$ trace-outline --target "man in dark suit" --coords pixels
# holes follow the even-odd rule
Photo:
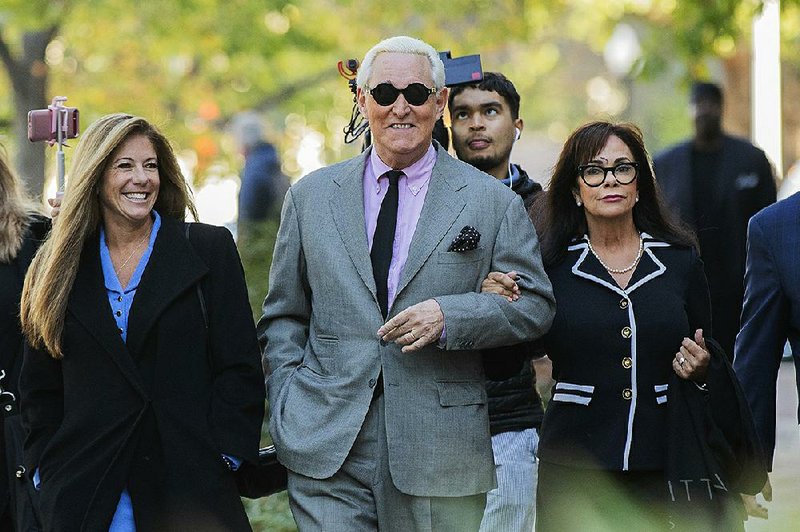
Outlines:
[[[535,390],[535,380],[531,364],[533,352],[532,345],[526,343],[483,351],[486,370],[490,427],[498,486],[488,493],[481,531],[510,530],[533,530],[536,500],[538,431],[543,415],[542,405]],[[543,189],[518,165],[510,163],[512,148],[521,135],[524,123],[519,114],[520,97],[512,82],[501,73],[485,72],[482,80],[451,88],[448,103],[454,149],[459,159],[472,165],[508,186],[522,198],[527,209]],[[542,358],[540,364],[550,359]]]
[[[411,37],[391,37],[366,53],[357,77],[359,109],[368,119],[374,145],[359,156],[309,174],[293,185],[286,196],[259,333],[267,365],[271,433],[280,460],[288,469],[290,507],[300,530],[479,530],[487,492],[495,485],[481,349],[534,340],[548,330],[555,308],[551,287],[542,267],[537,238],[519,196],[469,165],[454,159],[431,138],[435,121],[442,115],[447,99],[443,64],[434,48]],[[482,281],[490,271],[518,271],[519,301],[479,291]]]
[[[734,367],[739,378],[753,414],[757,432],[761,440],[771,472],[776,436],[776,381],[786,341],[790,342],[796,371],[800,366],[800,247],[800,192],[790,197],[764,209],[751,219],[748,227],[744,303],[742,314],[742,328],[736,339]],[[768,482],[763,493],[767,500],[771,500],[771,487]],[[796,384],[800,394],[800,373]]]
[[[776,188],[771,166],[763,151],[745,140],[725,134],[721,127],[723,96],[719,86],[712,83],[698,82],[693,85],[691,93],[691,108],[695,132],[694,137],[667,150],[654,158],[655,174],[669,206],[696,231],[709,285],[712,307],[712,322],[714,335],[729,357],[733,357],[734,340],[739,329],[739,318],[743,295],[742,282],[744,271],[747,223],[751,216],[776,199]]]

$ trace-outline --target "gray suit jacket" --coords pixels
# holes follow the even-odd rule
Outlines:
[[[432,344],[413,354],[403,354],[396,344],[381,345],[376,333],[384,321],[378,304],[366,236],[362,184],[367,153],[309,174],[293,186],[286,196],[270,274],[270,287],[258,332],[265,352],[270,409],[270,431],[281,462],[296,473],[319,479],[331,477],[343,464],[367,414],[377,376],[383,369],[386,423],[390,469],[394,484],[404,493],[420,496],[460,496],[484,492],[494,487],[494,472],[480,349],[534,340],[549,329],[555,307],[551,286],[542,267],[537,239],[519,196],[496,180],[455,159],[438,146],[437,159],[390,316],[426,299],[435,298],[445,314],[446,349]],[[497,295],[478,293],[483,278],[491,271],[519,271],[520,300],[512,303]],[[479,249],[463,252],[447,252],[450,243],[467,224],[481,233]]]

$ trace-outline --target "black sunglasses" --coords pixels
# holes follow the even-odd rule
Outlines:
[[[432,94],[436,92],[436,88],[429,88],[421,83],[412,83],[402,89],[398,89],[389,83],[380,83],[373,88],[367,90],[378,104],[382,106],[388,106],[393,104],[401,92],[409,104],[415,106],[419,106],[424,104]]]

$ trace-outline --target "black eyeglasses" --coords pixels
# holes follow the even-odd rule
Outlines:
[[[638,174],[638,163],[634,162],[624,162],[611,167],[603,167],[599,165],[593,164],[582,165],[578,166],[578,172],[586,185],[592,187],[597,187],[601,185],[605,182],[608,172],[612,173],[619,184],[626,185],[632,183],[636,178]]]
[[[415,106],[419,106],[424,104],[432,94],[436,92],[436,88],[429,88],[421,83],[412,83],[402,89],[398,89],[389,83],[380,83],[373,88],[367,90],[378,104],[382,106],[388,106],[393,104],[401,92],[409,104]]]

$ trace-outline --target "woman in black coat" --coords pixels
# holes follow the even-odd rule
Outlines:
[[[742,509],[730,466],[723,469],[710,447],[727,440],[708,436],[721,433],[719,398],[731,398],[728,409],[739,412],[735,403],[737,386],[721,355],[712,360],[705,339],[710,336],[710,305],[706,280],[693,235],[671,221],[662,204],[641,134],[636,126],[595,122],[578,128],[567,140],[554,170],[540,221],[543,261],[556,295],[557,309],[552,328],[542,339],[542,348],[552,360],[556,383],[540,431],[536,531],[587,530],[658,530],[719,524],[724,530],[742,529]],[[513,281],[506,276],[503,289],[487,278],[483,289],[513,295]],[[744,420],[737,418],[739,425],[724,435],[739,438]]]
[[[23,328],[31,347],[26,350],[20,385],[28,438],[25,446],[26,466],[40,490],[40,509],[45,530],[251,530],[231,473],[244,461],[256,461],[264,406],[264,390],[259,351],[239,258],[230,233],[221,227],[183,223],[184,212],[194,212],[188,189],[167,140],[142,118],[118,114],[103,117],[86,130],[74,152],[72,169],[58,219],[49,238],[36,257],[25,280],[21,313]]]
[[[0,483],[0,531],[29,531],[38,529],[32,503],[32,488],[26,480],[22,454],[24,434],[20,418],[18,382],[24,343],[19,321],[19,305],[24,277],[33,256],[50,227],[49,220],[39,214],[36,206],[24,196],[23,186],[9,168],[4,159],[0,156],[0,407],[0,467],[2,471]]]

